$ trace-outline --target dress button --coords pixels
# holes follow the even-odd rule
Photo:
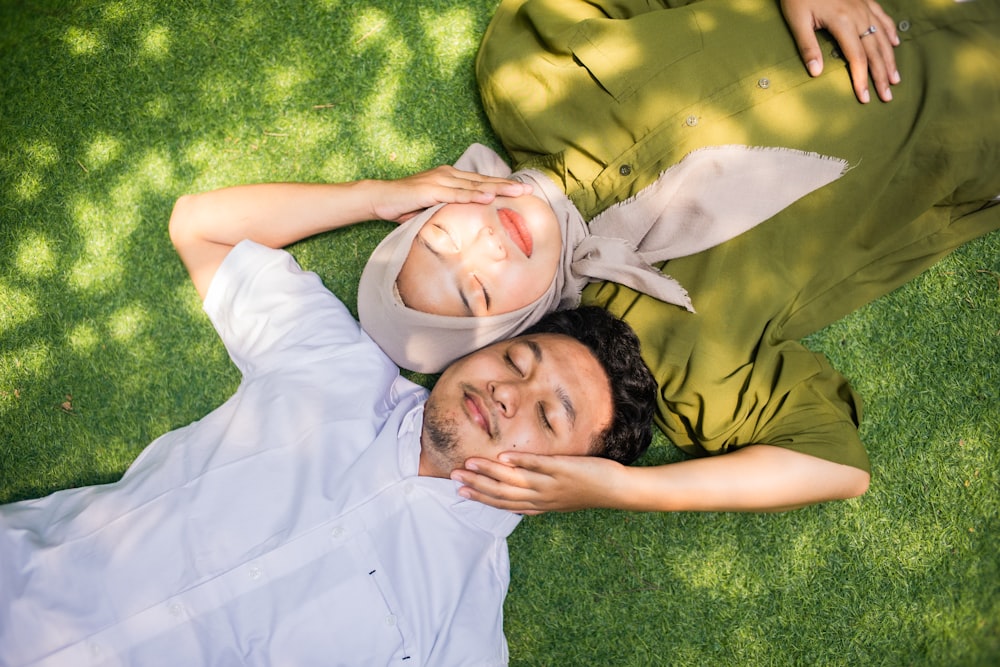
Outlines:
[[[631,174],[632,170],[630,165],[625,164],[620,167],[619,172],[621,176],[627,176]]]
[[[898,24],[898,30],[902,32],[906,32],[910,29],[911,23],[907,20],[901,20]]]
[[[689,115],[685,120],[685,124],[690,127],[694,127],[694,126],[698,125],[698,118],[694,115]]]
[[[770,87],[770,82],[768,78],[760,78],[757,83],[758,87],[762,89],[766,89]]]

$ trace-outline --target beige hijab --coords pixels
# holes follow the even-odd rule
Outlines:
[[[542,173],[532,170],[513,171],[494,151],[474,143],[455,164],[456,168],[486,175],[510,178],[533,185],[533,194],[547,201],[560,223],[563,242],[561,265],[547,291],[538,300],[514,312],[483,317],[444,316],[416,311],[403,304],[394,283],[420,229],[442,205],[430,207],[394,230],[377,246],[363,272],[358,292],[358,309],[362,326],[392,359],[403,368],[426,373],[439,372],[452,361],[483,346],[515,335],[539,320],[546,312],[578,306],[581,290],[590,281],[611,280],[694,312],[686,290],[651,264],[692,254],[726,241],[759,224],[798,199],[844,174],[847,164],[843,160],[791,150],[734,146],[713,147],[693,151],[635,196],[606,210],[587,223],[562,190]]]

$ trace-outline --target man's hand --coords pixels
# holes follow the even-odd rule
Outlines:
[[[863,104],[870,101],[868,85],[869,73],[879,99],[886,103],[892,99],[890,87],[900,81],[893,50],[899,43],[894,22],[874,0],[780,0],[784,16],[798,46],[802,58],[811,76],[817,76],[823,71],[823,56],[815,35],[816,30],[825,29],[835,38],[848,65],[856,96]]]
[[[578,456],[551,456],[511,452],[500,455],[502,462],[479,458],[471,458],[466,461],[466,468],[453,471],[450,478],[465,485],[458,493],[463,496],[498,508],[529,515],[550,511],[571,511],[588,508],[617,506],[611,498],[616,486],[614,481],[626,467],[605,458]]]
[[[530,193],[532,186],[515,181],[458,170],[450,166],[441,166],[396,181],[377,181],[378,194],[372,197],[372,217],[402,223],[425,209],[440,203],[490,203],[497,196],[515,197]]]

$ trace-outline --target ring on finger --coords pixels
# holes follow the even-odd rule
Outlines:
[[[863,38],[876,33],[877,29],[875,25],[870,25],[864,32],[860,33],[859,38]]]

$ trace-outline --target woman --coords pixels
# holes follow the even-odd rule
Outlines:
[[[559,183],[586,218],[642,190],[664,170],[705,147],[730,145],[775,146],[839,157],[850,163],[847,173],[737,238],[703,252],[668,262],[664,269],[688,289],[698,313],[688,313],[611,282],[588,287],[583,302],[606,307],[633,326],[660,387],[658,425],[675,444],[694,455],[721,454],[658,467],[627,468],[595,459],[576,461],[508,453],[505,466],[474,459],[452,477],[468,485],[463,495],[522,513],[598,506],[640,510],[779,510],[862,494],[869,484],[868,460],[857,432],[862,403],[843,376],[796,341],[910,279],[962,243],[1000,227],[1000,6],[989,2],[884,4],[897,22],[901,43],[893,54],[910,85],[895,86],[890,104],[858,106],[860,78],[851,64],[853,84],[834,72],[810,79],[772,2],[738,5],[710,0],[652,11],[646,2],[565,2],[512,0],[502,3],[484,39],[477,68],[485,109],[518,169],[535,168]],[[848,33],[871,54],[873,37],[890,31],[862,12]],[[821,34],[822,53],[830,53],[834,43]]]

